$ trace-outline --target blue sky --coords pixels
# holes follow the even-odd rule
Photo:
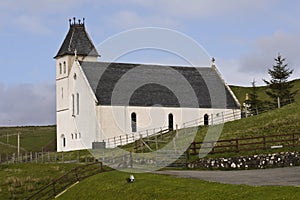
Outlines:
[[[185,1],[175,0],[121,0],[103,1],[81,0],[47,0],[41,1],[29,0],[23,1],[11,0],[0,3],[0,37],[1,45],[0,102],[0,125],[55,124],[55,63],[53,57],[57,52],[69,28],[68,19],[74,17],[81,18],[85,17],[86,27],[92,39],[96,45],[104,41],[109,37],[123,31],[134,28],[149,27],[160,27],[176,30],[192,38],[205,48],[210,55],[216,58],[216,63],[224,78],[229,84],[249,86],[251,81],[255,78],[258,84],[262,85],[262,78],[268,79],[267,69],[274,64],[273,58],[280,52],[282,56],[286,57],[290,67],[294,69],[293,79],[300,77],[300,71],[298,67],[300,63],[300,22],[300,2],[291,0],[286,1],[280,0],[229,0],[225,1],[209,0],[189,0]],[[157,55],[145,52],[121,58],[121,61],[142,62],[148,62],[155,59]],[[107,54],[108,49],[101,49],[99,53],[103,55]],[[167,64],[169,59],[161,60]]]

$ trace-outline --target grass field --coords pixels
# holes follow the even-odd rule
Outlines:
[[[21,152],[38,152],[42,151],[42,148],[48,145],[48,150],[55,151],[56,147],[56,142],[54,142],[56,137],[56,126],[30,126],[26,127],[0,127],[0,153],[3,154],[9,153],[8,154],[17,152],[17,133],[21,132],[20,139]]]
[[[163,200],[171,199],[199,199],[203,200],[208,199],[257,199],[268,199],[272,200],[279,199],[299,199],[300,191],[298,187],[278,186],[257,186],[235,185],[215,183],[200,180],[180,178],[165,175],[147,174],[135,174],[136,183],[127,183],[125,179],[129,177],[129,173],[114,171],[112,172],[106,172],[89,178],[76,185],[57,199],[119,199],[125,200],[144,199],[165,199]]]
[[[26,164],[2,165],[0,165],[0,199],[23,199],[36,191],[56,178],[57,178],[78,165],[79,164],[36,164],[28,163]]]

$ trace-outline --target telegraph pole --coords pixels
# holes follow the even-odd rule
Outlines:
[[[17,151],[18,159],[19,161],[20,157],[20,132],[18,132],[17,142],[18,144],[17,143],[18,150],[17,148],[18,153]]]

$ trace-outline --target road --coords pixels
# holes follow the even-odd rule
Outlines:
[[[257,186],[268,185],[294,186],[300,186],[300,167],[287,167],[283,168],[264,169],[248,170],[224,171],[208,171],[204,170],[200,171],[192,170],[174,170],[158,171],[154,173],[173,175],[186,178],[192,178],[204,180],[212,182],[217,182],[231,184],[241,184]]]

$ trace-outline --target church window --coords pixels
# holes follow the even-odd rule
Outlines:
[[[75,139],[77,139],[77,133],[75,133]]]
[[[168,123],[169,123],[168,127],[170,131],[172,131],[174,126],[173,118],[173,114],[171,112],[168,116]]]
[[[78,92],[76,96],[77,102],[77,115],[79,115],[79,94]]]
[[[62,138],[62,146],[65,147],[66,147],[66,139],[64,135]]]
[[[76,115],[75,114],[75,105],[73,104],[75,104],[74,100],[75,102],[74,94],[72,94],[72,116]]]
[[[61,96],[63,100],[63,86],[61,89]]]
[[[134,112],[132,113],[131,114],[131,126],[132,132],[137,132],[137,117],[135,112]]]
[[[74,138],[74,136],[72,132],[71,137],[73,140]]]
[[[66,73],[66,62],[64,60],[63,65],[64,73]]]
[[[59,65],[59,73],[62,74],[62,66],[60,62]]]
[[[204,117],[204,125],[208,125],[209,123],[209,118],[208,114],[205,114]]]

